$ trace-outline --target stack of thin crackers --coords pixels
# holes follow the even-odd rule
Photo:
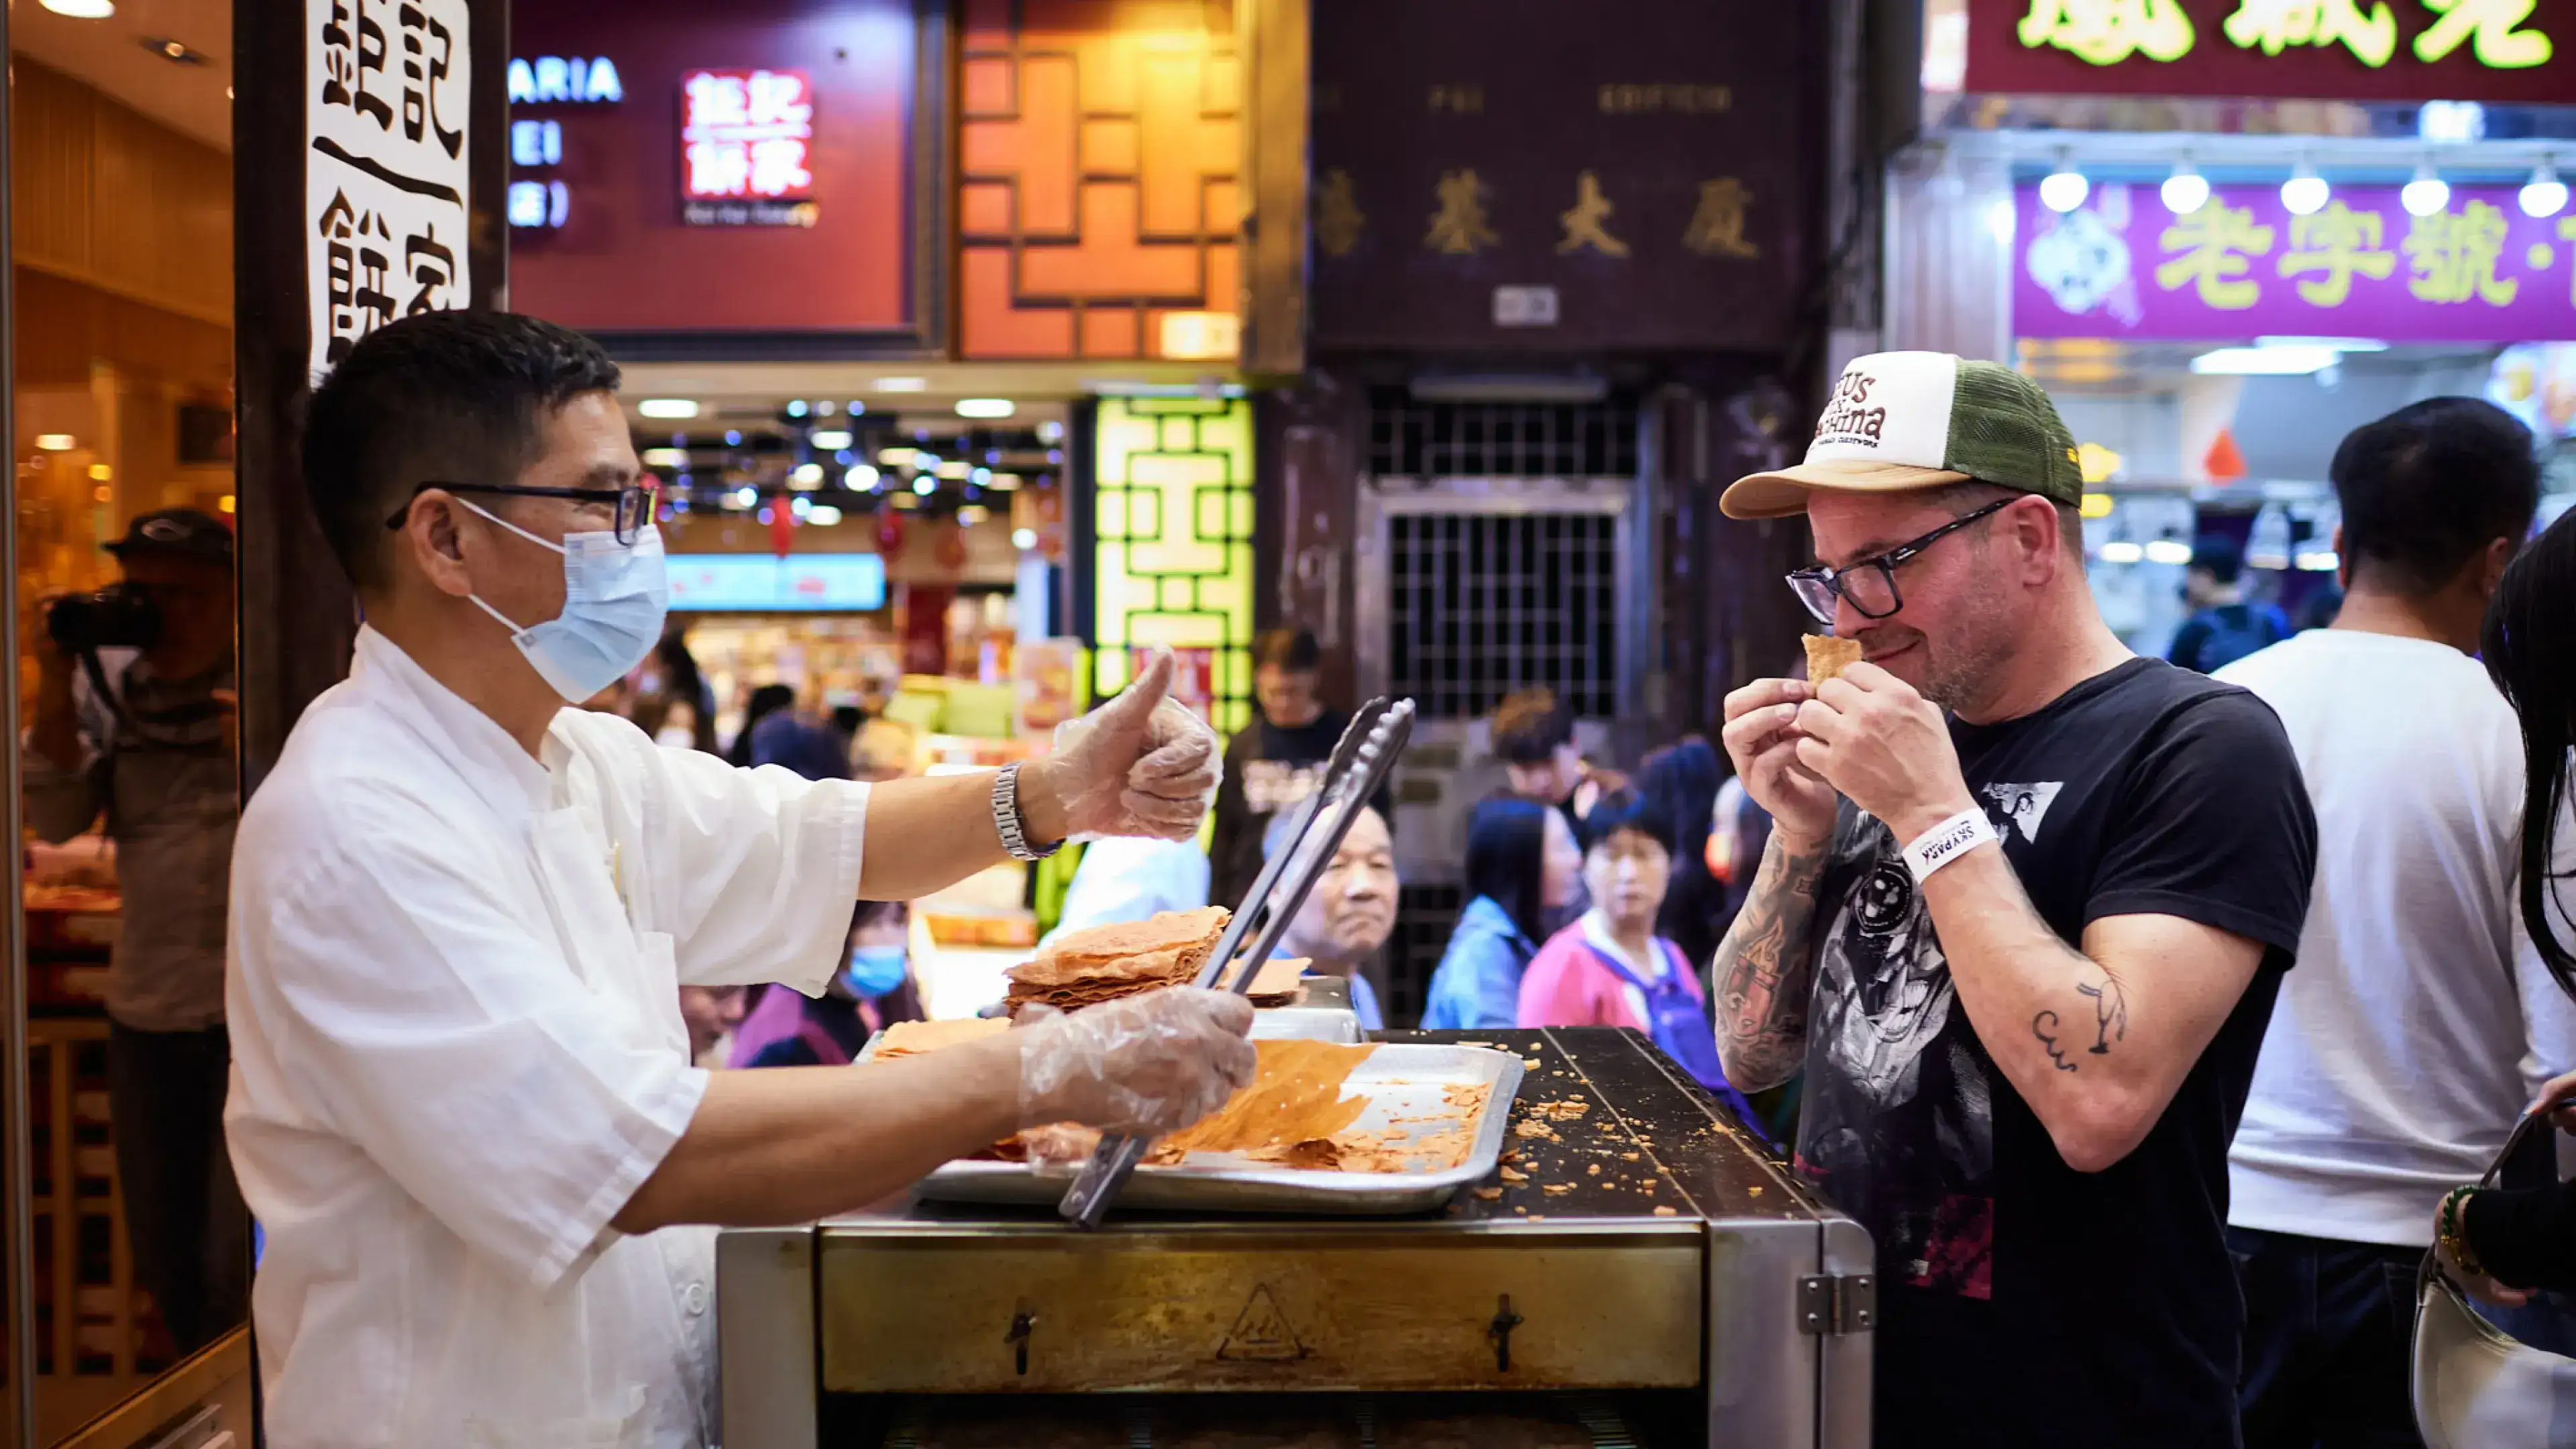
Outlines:
[[[1117,923],[1063,934],[1035,959],[1009,970],[1008,1009],[1015,1014],[1028,1005],[1043,1003],[1066,1012],[1194,979],[1209,957],[1232,916],[1222,907],[1211,907],[1185,912],[1163,912],[1144,922]]]

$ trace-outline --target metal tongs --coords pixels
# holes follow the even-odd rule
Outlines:
[[[1232,918],[1194,984],[1212,988],[1239,958],[1242,965],[1227,989],[1245,995],[1360,813],[1376,795],[1408,742],[1416,709],[1411,698],[1392,703],[1381,696],[1360,708],[1338,742],[1320,786],[1299,805],[1290,847],[1270,856],[1245,899],[1250,903]],[[1061,1215],[1084,1228],[1096,1228],[1146,1152],[1151,1140],[1108,1133],[1058,1207]]]

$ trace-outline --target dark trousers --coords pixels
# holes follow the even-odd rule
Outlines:
[[[2239,1396],[2245,1449],[2421,1449],[2409,1398],[2415,1276],[2425,1250],[2319,1239],[2230,1227],[2227,1234],[2245,1296],[2247,1312]]]
[[[109,1077],[112,1129],[129,1242],[138,1282],[152,1296],[183,1357],[247,1318],[249,1271],[249,1218],[231,1169],[223,1135],[222,1112],[228,1087],[229,1047],[224,1027],[178,1032],[142,1031],[111,1023]]]

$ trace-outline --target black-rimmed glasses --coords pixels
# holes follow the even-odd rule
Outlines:
[[[418,484],[404,506],[396,511],[385,521],[388,531],[401,529],[407,521],[411,506],[421,493],[433,489],[454,493],[563,498],[595,503],[609,503],[614,505],[613,530],[620,545],[631,545],[641,530],[652,522],[656,489],[650,484],[630,485],[622,488],[477,484],[434,482]]]
[[[1895,576],[1896,568],[1916,557],[1934,543],[2002,509],[2018,499],[2006,498],[1990,503],[1907,542],[1842,568],[1820,567],[1800,570],[1785,576],[1789,585],[1816,621],[1829,625],[1835,622],[1837,599],[1848,602],[1865,618],[1880,619],[1893,615],[1903,607]]]

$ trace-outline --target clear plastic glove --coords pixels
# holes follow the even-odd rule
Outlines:
[[[1167,696],[1175,666],[1169,649],[1157,650],[1143,673],[1120,695],[1086,715],[1058,726],[1052,753],[1045,762],[1049,778],[1060,794],[1068,835],[1144,837],[1178,841],[1193,838],[1213,802],[1222,774],[1222,746],[1210,726]]]
[[[1189,987],[1170,987],[1110,1002],[1067,1015],[1039,1006],[1022,1013],[1022,1025],[1010,1034],[1020,1045],[1019,1116],[1023,1129],[1068,1122],[1136,1136],[1156,1136],[1183,1128],[1216,1111],[1254,1078],[1258,1058],[1246,1036],[1254,1020],[1251,1004],[1240,996]]]

